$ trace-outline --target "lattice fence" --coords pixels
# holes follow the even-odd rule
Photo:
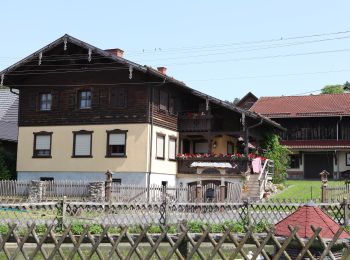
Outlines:
[[[266,229],[264,233],[255,234],[250,228],[241,233],[233,232],[228,226],[220,233],[213,233],[210,227],[202,226],[199,233],[191,233],[186,223],[180,223],[177,230],[172,230],[167,226],[161,226],[156,231],[150,226],[140,225],[137,230],[125,226],[111,227],[107,225],[101,225],[98,229],[94,226],[84,226],[77,232],[76,227],[69,225],[63,228],[54,225],[38,226],[34,224],[30,224],[24,228],[14,225],[10,225],[0,234],[0,259],[7,259],[307,259],[346,259],[350,254],[349,243],[338,238],[343,231],[341,227],[332,238],[327,240],[320,237],[320,228],[312,227],[313,235],[308,239],[300,238],[297,234],[298,228],[290,227],[290,235],[286,237],[275,236],[273,227]]]

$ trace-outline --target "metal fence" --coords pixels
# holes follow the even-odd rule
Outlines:
[[[19,225],[25,225],[29,223],[50,224],[54,223],[69,224],[77,223],[111,225],[113,226],[122,225],[136,225],[141,223],[146,225],[159,224],[168,224],[175,225],[184,220],[195,223],[212,225],[226,223],[245,225],[275,224],[283,219],[303,205],[303,203],[275,203],[257,202],[219,203],[182,203],[178,202],[134,203],[94,202],[69,201],[65,199],[57,202],[21,203],[9,201],[9,203],[0,203],[0,219],[7,223],[13,223]],[[345,200],[344,202],[330,203],[321,203],[316,204],[335,221],[340,225],[349,226],[349,214],[350,204]]]
[[[17,225],[9,225],[5,231],[0,234],[0,259],[7,259],[145,259],[268,259],[346,259],[350,254],[349,244],[338,236],[344,231],[341,227],[331,239],[325,239],[320,236],[321,228],[311,226],[313,233],[310,238],[302,238],[297,235],[298,228],[290,228],[290,235],[285,237],[275,236],[273,228],[266,229],[263,233],[258,234],[249,229],[239,234],[226,227],[221,233],[212,233],[211,227],[201,226],[199,233],[191,233],[187,224],[182,222],[175,231],[166,226],[160,226],[156,234],[150,226],[140,225],[138,230],[132,229],[128,226],[119,226],[115,228],[105,225],[100,226],[99,230],[90,226],[83,226],[77,235],[76,228],[71,225],[62,228],[54,225],[41,226],[31,224],[20,230]]]

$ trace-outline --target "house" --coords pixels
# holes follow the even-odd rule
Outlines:
[[[16,162],[17,142],[18,127],[17,122],[18,118],[18,96],[16,93],[12,93],[9,89],[0,88],[0,148],[3,153],[4,158],[6,166],[10,171],[12,176],[15,176],[16,172],[16,168],[15,166]]]
[[[249,92],[244,96],[237,102],[236,106],[244,109],[249,110],[258,99],[253,93]]]
[[[270,118],[279,123],[288,130],[281,134],[283,144],[289,147],[292,152],[290,169],[288,171],[288,177],[297,179],[306,178],[319,178],[319,174],[322,170],[326,170],[333,175],[336,179],[347,175],[350,170],[350,94],[323,94],[319,95],[297,96],[263,97],[258,100],[250,110]]]
[[[167,75],[165,66],[155,69],[135,63],[123,58],[123,51],[119,49],[102,50],[68,35],[65,35],[0,73],[4,85],[19,91],[19,117],[18,158],[17,162],[18,180],[29,180],[37,179],[46,180],[104,180],[107,169],[113,172],[113,180],[118,183],[143,185],[167,183],[171,185],[178,183],[185,184],[198,181],[197,170],[190,165],[196,159],[176,155],[181,154],[233,154],[238,150],[238,137],[245,136],[244,143],[248,144],[249,139],[257,143],[262,137],[263,132],[283,129],[280,125],[265,117],[240,108],[195,90],[183,83]],[[224,179],[216,174],[203,174],[200,179],[220,181],[226,183]],[[229,162],[232,158],[226,157],[219,160]]]

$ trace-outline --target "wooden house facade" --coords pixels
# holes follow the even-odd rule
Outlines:
[[[350,93],[343,94],[329,94],[301,96],[263,97],[258,100],[253,106],[251,110],[266,116],[281,124],[287,131],[281,133],[282,143],[288,147],[292,151],[290,167],[288,171],[288,177],[296,179],[314,179],[319,178],[319,174],[322,170],[326,170],[336,179],[348,177],[350,173]]]
[[[189,165],[192,160],[178,159],[178,153],[195,153],[199,154],[218,153],[224,154],[238,152],[238,137],[245,136],[247,144],[249,139],[258,142],[264,131],[282,129],[278,124],[267,118],[234,106],[195,90],[167,75],[163,66],[157,70],[150,67],[140,65],[123,58],[123,52],[119,49],[102,50],[68,35],[62,37],[0,73],[4,85],[19,91],[19,129],[17,171],[19,179],[51,179],[104,180],[106,170],[112,171],[114,181],[126,184],[159,184],[166,182],[172,185],[180,181],[186,183],[198,179]]]

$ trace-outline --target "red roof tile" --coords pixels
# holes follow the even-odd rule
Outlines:
[[[340,227],[334,220],[324,213],[321,209],[316,206],[309,205],[305,205],[297,210],[275,225],[275,234],[279,236],[289,236],[291,233],[288,227],[289,225],[293,227],[299,226],[297,234],[302,238],[311,238],[314,232],[312,231],[311,226],[312,225],[316,228],[321,227],[322,229],[319,235],[323,238],[332,239]],[[343,231],[339,238],[341,239],[350,238],[350,234],[344,231]]]
[[[350,147],[350,140],[338,140],[340,141],[334,140],[282,140],[281,143],[282,144],[290,148],[292,148],[297,149],[295,148],[304,149],[349,149]]]
[[[323,94],[319,95],[297,96],[266,97],[262,97],[252,106],[250,110],[271,118],[292,117],[312,117],[327,116],[350,115],[350,93],[343,94]]]

